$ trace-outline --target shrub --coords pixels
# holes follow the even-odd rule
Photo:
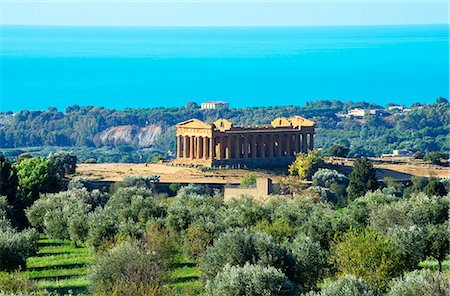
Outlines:
[[[95,259],[88,272],[88,276],[90,283],[90,290],[96,295],[127,295],[131,296],[148,295],[163,295],[164,274],[167,268],[157,255],[147,251],[140,245],[136,242],[124,242],[101,256]]]
[[[25,230],[21,232],[18,232],[12,228],[8,227],[3,227],[0,231],[0,271],[10,271],[19,269],[25,270],[26,268],[25,262],[27,257],[35,254],[37,250],[38,233],[34,230]]]
[[[212,234],[207,232],[198,225],[192,224],[187,228],[186,233],[186,237],[184,241],[184,248],[187,254],[189,254],[191,257],[198,258],[204,253],[209,245],[211,245],[213,238]]]
[[[297,292],[297,288],[282,272],[272,267],[266,267],[255,265],[246,264],[243,266],[230,266],[228,263],[216,276],[215,278],[207,281],[205,287],[205,291],[206,295],[221,295],[225,296],[240,295],[252,296],[263,295],[269,296],[272,295],[295,295]]]
[[[386,295],[389,296],[448,296],[450,289],[450,283],[447,276],[440,272],[425,269],[423,270],[417,270],[407,274],[403,277],[396,278],[391,283],[390,289]]]
[[[148,188],[149,184],[146,178],[139,176],[126,176],[122,181],[118,182],[115,183],[111,185],[110,190],[111,193],[115,193],[117,191],[121,188],[134,187],[144,188]]]
[[[435,178],[430,178],[429,182],[428,183],[425,187],[423,192],[429,196],[443,196],[447,194],[447,190],[444,184],[437,179]]]
[[[346,146],[336,144],[332,146],[327,150],[327,155],[330,156],[343,157],[347,157],[348,154],[350,150]]]
[[[244,188],[256,187],[256,175],[252,173],[247,173],[243,175],[240,180],[240,186]]]
[[[425,228],[414,225],[408,227],[398,226],[387,229],[387,234],[393,241],[397,247],[400,253],[403,264],[405,270],[414,270],[420,262],[426,258],[426,250],[427,242],[426,244],[427,232]]]
[[[349,176],[349,181],[350,179],[348,190],[349,200],[353,200],[364,195],[368,191],[376,189],[377,187],[376,171],[373,167],[372,161],[366,158],[359,158],[354,162],[352,171]]]
[[[117,215],[111,210],[99,207],[93,212],[89,213],[87,221],[88,228],[88,232],[86,240],[86,243],[95,250],[97,250],[103,246],[107,242],[113,239],[116,234],[118,230],[118,222]]]
[[[323,274],[324,269],[326,266],[326,256],[325,252],[321,247],[319,243],[314,241],[310,238],[303,234],[299,234],[293,241],[290,245],[290,249],[300,268],[300,277],[302,286],[307,290],[312,289],[315,287],[318,280]]]
[[[361,277],[377,289],[383,289],[387,288],[389,280],[401,273],[402,269],[401,255],[393,241],[381,234],[369,229],[365,229],[361,231],[351,230],[344,234],[341,238],[336,240],[335,245],[332,245],[330,261],[334,266],[340,275],[352,274],[357,277]]]
[[[64,239],[72,239],[76,246],[77,242],[84,242],[86,238],[88,229],[86,224],[87,216],[90,206],[86,202],[89,198],[90,193],[85,189],[75,190],[65,191],[53,194],[46,194],[36,201],[26,212],[28,219],[33,226],[42,228],[47,235],[51,238]]]
[[[284,220],[279,218],[272,222],[265,219],[257,223],[253,228],[256,232],[260,232],[265,233],[271,236],[279,243],[281,243],[288,239],[292,239],[296,232],[296,230]]]
[[[442,263],[445,259],[450,247],[450,244],[448,234],[448,222],[441,224],[428,224],[426,227],[427,231],[426,246],[426,252],[425,250],[426,255],[430,256],[434,258],[438,261],[439,271],[442,271]]]
[[[224,213],[226,219],[225,224],[231,227],[248,227],[253,226],[260,221],[264,219],[269,219],[269,212],[267,208],[262,204],[257,202],[251,197],[243,196],[238,199],[233,199],[227,203],[227,207]]]
[[[313,192],[319,196],[321,200],[329,202],[335,204],[338,202],[337,196],[328,188],[319,186],[312,186],[308,188],[308,192],[309,191]]]
[[[240,266],[244,266],[246,263],[264,266],[272,266],[282,271],[286,276],[292,280],[296,280],[297,267],[295,261],[290,253],[275,242],[273,238],[265,234],[257,233],[252,233],[245,229],[233,229],[222,234],[219,238],[215,240],[213,245],[209,247],[201,258],[200,263],[200,267],[203,277],[208,280],[212,280],[224,267],[227,264]]]
[[[334,170],[324,168],[320,168],[312,177],[313,185],[315,186],[319,186],[323,187],[330,188],[333,183],[341,184],[347,186],[349,182],[348,178],[344,175]]]
[[[311,177],[317,170],[325,165],[323,160],[316,151],[311,151],[307,154],[301,153],[297,155],[295,160],[289,167],[289,172],[291,175],[298,176],[302,179],[306,179]]]
[[[153,218],[162,217],[165,213],[165,209],[156,202],[151,191],[145,188],[139,187],[131,187],[129,188],[119,188],[111,197],[106,204],[105,208],[115,213],[122,230],[122,234],[127,235],[135,235],[140,236],[144,232],[147,221]],[[131,227],[137,230],[129,232],[130,228],[127,231],[127,225],[134,225]]]
[[[67,174],[71,174],[69,175],[75,174],[76,171],[77,157],[73,152],[69,152],[59,151],[60,152],[53,153],[48,156],[48,160],[55,166],[60,177],[64,177]]]
[[[31,280],[24,276],[19,272],[13,272],[9,273],[5,272],[0,272],[0,294],[11,295],[27,295],[30,293],[37,292],[38,290],[36,284]]]
[[[434,151],[436,152],[431,152],[424,156],[423,159],[432,163],[433,164],[439,165],[443,162],[441,161],[444,160],[448,159],[448,155],[444,153],[439,151]]]
[[[176,195],[180,188],[181,188],[181,184],[177,183],[172,183],[169,185],[169,189],[171,193]]]
[[[360,278],[356,278],[350,275],[346,275],[337,279],[336,281],[328,282],[321,288],[320,292],[311,292],[306,294],[305,296],[377,296],[380,294],[370,286],[367,282]]]
[[[78,189],[82,189],[85,188],[89,191],[91,191],[93,190],[93,186],[91,181],[88,179],[80,177],[75,177],[71,179],[68,184],[68,190]]]

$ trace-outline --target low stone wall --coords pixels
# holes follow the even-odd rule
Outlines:
[[[234,188],[224,187],[224,201],[226,202],[234,198],[239,198],[243,196],[250,196],[260,201],[265,201],[270,197],[270,193],[272,193],[272,180],[268,178],[261,178],[257,179],[256,188]]]

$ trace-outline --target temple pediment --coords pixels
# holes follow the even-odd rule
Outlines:
[[[212,127],[212,125],[210,124],[197,119],[192,119],[176,124],[177,128],[206,128],[211,129]]]
[[[289,120],[291,123],[293,127],[310,126],[315,126],[315,122],[312,121],[307,119],[300,116],[293,116],[289,118]]]
[[[218,130],[223,131],[230,130],[232,127],[233,125],[234,124],[226,119],[218,119],[218,120],[214,122],[214,125]]]

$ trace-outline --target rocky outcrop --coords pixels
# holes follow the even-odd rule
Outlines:
[[[93,142],[98,146],[107,145],[112,145],[116,146],[121,145],[126,145],[140,147],[140,148],[147,147],[151,147],[155,142],[157,138],[161,132],[161,127],[157,125],[150,125],[145,127],[141,127],[134,125],[127,125],[123,126],[119,126],[111,127],[94,136]]]

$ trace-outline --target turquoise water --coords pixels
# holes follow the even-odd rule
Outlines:
[[[149,28],[1,27],[1,63],[0,110],[41,109],[54,106],[61,110],[71,104],[103,106],[120,109],[126,107],[183,106],[186,101],[227,100],[234,107],[269,105],[301,105],[305,102],[318,99],[363,100],[381,104],[392,102],[407,104],[418,101],[431,102],[440,96],[449,97],[449,47],[448,26],[444,25],[419,26],[331,27],[253,28]]]

